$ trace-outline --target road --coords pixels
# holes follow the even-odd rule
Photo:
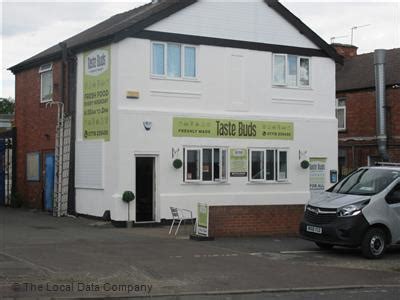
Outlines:
[[[181,295],[182,299],[199,299],[199,293],[211,299],[257,299],[267,295],[273,299],[301,299],[296,297],[312,295],[319,297],[320,293],[327,293],[326,297],[336,298],[345,291],[345,300],[360,296],[390,299],[400,286],[400,248],[394,248],[381,260],[366,260],[360,254],[359,250],[340,248],[329,251],[318,250],[312,243],[293,237],[233,238],[202,242],[187,239],[190,229],[186,227],[178,237],[168,236],[168,227],[140,228],[115,228],[108,223],[82,218],[55,218],[43,212],[0,208],[0,295],[23,297],[37,296],[56,297],[114,296]],[[285,291],[285,293],[271,293],[271,291]],[[315,288],[324,290],[316,292]]]

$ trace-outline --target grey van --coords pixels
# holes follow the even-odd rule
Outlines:
[[[400,244],[400,166],[377,166],[375,167],[364,167],[355,171],[326,191],[309,201],[305,208],[304,217],[300,225],[300,235],[305,239],[313,241],[322,249],[329,249],[335,246],[361,247],[363,255],[368,258],[378,258],[382,257],[387,247],[394,244]]]

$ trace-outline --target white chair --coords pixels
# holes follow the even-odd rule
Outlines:
[[[186,209],[174,208],[176,207],[170,207],[171,212],[173,220],[169,231],[169,234],[171,234],[173,227],[175,224],[179,224],[178,225],[175,232],[175,236],[176,236],[179,230],[180,226],[183,221],[184,225],[186,220],[191,220],[193,226],[193,216],[191,211]]]

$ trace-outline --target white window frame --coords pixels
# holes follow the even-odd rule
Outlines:
[[[311,86],[311,57],[303,56],[297,56],[297,87],[302,88],[310,88]],[[309,84],[307,85],[301,85],[300,82],[300,63],[301,59],[307,59],[309,63],[309,75],[308,73],[309,79]]]
[[[277,153],[276,148],[266,148],[265,151],[265,181],[268,182],[276,182],[277,180]],[[274,155],[274,179],[270,180],[267,179],[267,151],[273,151]]]
[[[228,147],[208,146],[203,147],[185,147],[184,156],[185,154],[184,165],[184,181],[188,183],[224,183],[228,181],[228,176],[229,172],[228,167]],[[195,180],[187,178],[187,151],[199,151],[200,153],[199,160],[200,158],[200,164],[199,166],[200,170],[200,174],[199,179],[195,179]],[[203,180],[203,149],[211,149],[211,176],[212,180]],[[220,165],[219,172],[219,178],[217,179],[214,178],[214,149],[219,149],[219,161]],[[225,164],[226,162],[225,169],[225,178],[222,178],[222,153],[225,152],[225,159],[226,157]]]
[[[266,149],[260,148],[250,148],[248,158],[249,156],[249,180],[253,182],[265,182],[266,180]],[[254,152],[262,152],[264,156],[264,163],[263,170],[264,168],[263,174],[263,178],[261,179],[253,179],[252,176],[253,175],[252,168],[252,153]]]
[[[287,78],[288,66],[287,55],[285,54],[275,53],[277,54],[273,54],[272,59],[272,84],[275,86],[286,86],[287,84]],[[277,56],[281,56],[285,57],[285,70],[284,83],[278,83],[274,82],[275,64],[275,57]]]
[[[285,182],[289,182],[289,149],[285,148],[249,148],[249,174],[248,178],[249,182],[274,183]],[[264,179],[252,179],[252,151],[260,151],[264,153]],[[274,180],[267,180],[267,150],[274,150]],[[279,166],[280,160],[280,153],[285,151],[286,155],[286,161],[287,167],[286,178],[280,178]]]
[[[40,79],[40,103],[45,103],[53,101],[53,73],[52,75],[53,69],[53,64],[51,63],[46,63],[48,64],[41,65],[39,69]],[[49,99],[43,99],[43,92],[42,88],[43,74],[50,72],[51,72],[51,91],[52,97]]]
[[[199,71],[198,65],[199,47],[195,45],[185,44],[171,42],[167,42],[151,41],[151,47],[150,51],[151,55],[151,67],[150,74],[151,72],[151,77],[159,79],[179,80],[194,81],[198,81],[198,77]],[[180,46],[181,56],[181,76],[179,77],[168,76],[168,68],[167,70],[168,64],[167,60],[168,58],[168,45],[176,45]],[[153,44],[160,44],[164,45],[164,74],[162,75],[153,73],[154,62],[153,55]],[[185,76],[185,47],[195,48],[195,77]]]
[[[288,60],[288,54],[280,53],[274,53],[272,56],[272,85],[278,87],[299,88],[304,88],[306,89],[311,88],[312,75],[311,69],[312,71],[312,62],[311,57],[297,55],[295,54],[292,54],[297,57],[297,66],[296,85],[292,86],[288,84],[289,65]],[[275,63],[275,56],[284,56],[285,58],[285,78],[284,83],[278,83],[274,82],[274,71],[275,66],[274,61]],[[307,59],[309,62],[309,85],[301,85],[300,82],[300,59]]]
[[[202,150],[201,148],[193,147],[187,147],[189,148],[185,148],[184,169],[184,178],[185,182],[201,182],[202,180]],[[188,179],[187,176],[187,165],[188,151],[198,151],[199,153],[199,179]]]
[[[281,182],[286,182],[288,181],[289,173],[289,154],[287,149],[277,149],[276,152],[277,156],[276,165],[276,181]],[[280,158],[281,152],[285,152],[286,154],[286,178],[281,178],[280,175]]]
[[[342,98],[336,98],[336,102],[335,109],[336,115],[339,110],[342,110],[344,114],[344,127],[342,128],[339,127],[339,122],[338,123],[338,131],[346,131],[347,129],[347,124],[346,120],[347,118],[346,103],[343,107],[343,105],[339,105],[339,100],[343,100],[346,101],[344,97],[340,97]],[[339,121],[339,119],[337,120]]]

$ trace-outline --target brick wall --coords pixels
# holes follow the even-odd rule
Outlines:
[[[344,44],[340,44],[334,43],[332,44],[331,44],[335,49],[338,54],[346,58],[350,58],[356,56],[358,47],[352,45]]]
[[[347,130],[343,132],[339,132],[339,147],[341,155],[346,157],[345,166],[345,173],[361,166],[367,165],[368,161],[368,156],[379,156],[376,140],[376,102],[374,89],[367,89],[342,93],[338,93],[337,97],[346,97],[346,124]],[[391,162],[400,162],[400,89],[394,89],[389,86],[386,90],[387,116],[388,151]]]
[[[279,235],[297,235],[299,224],[303,216],[304,210],[304,205],[260,205],[252,206],[209,206],[209,216],[210,236],[214,237],[243,236],[256,236]]]
[[[44,103],[40,103],[40,79],[39,68],[33,68],[31,69],[22,71],[16,74],[16,95],[15,124],[17,131],[17,192],[23,199],[25,205],[30,207],[41,208],[43,207],[44,167],[44,155],[48,152],[54,153],[55,141],[55,135],[57,116],[57,106],[47,107]],[[40,182],[28,182],[26,176],[26,155],[31,152],[40,152],[41,174]],[[59,100],[60,69],[61,65],[58,62],[53,64],[53,100]]]

